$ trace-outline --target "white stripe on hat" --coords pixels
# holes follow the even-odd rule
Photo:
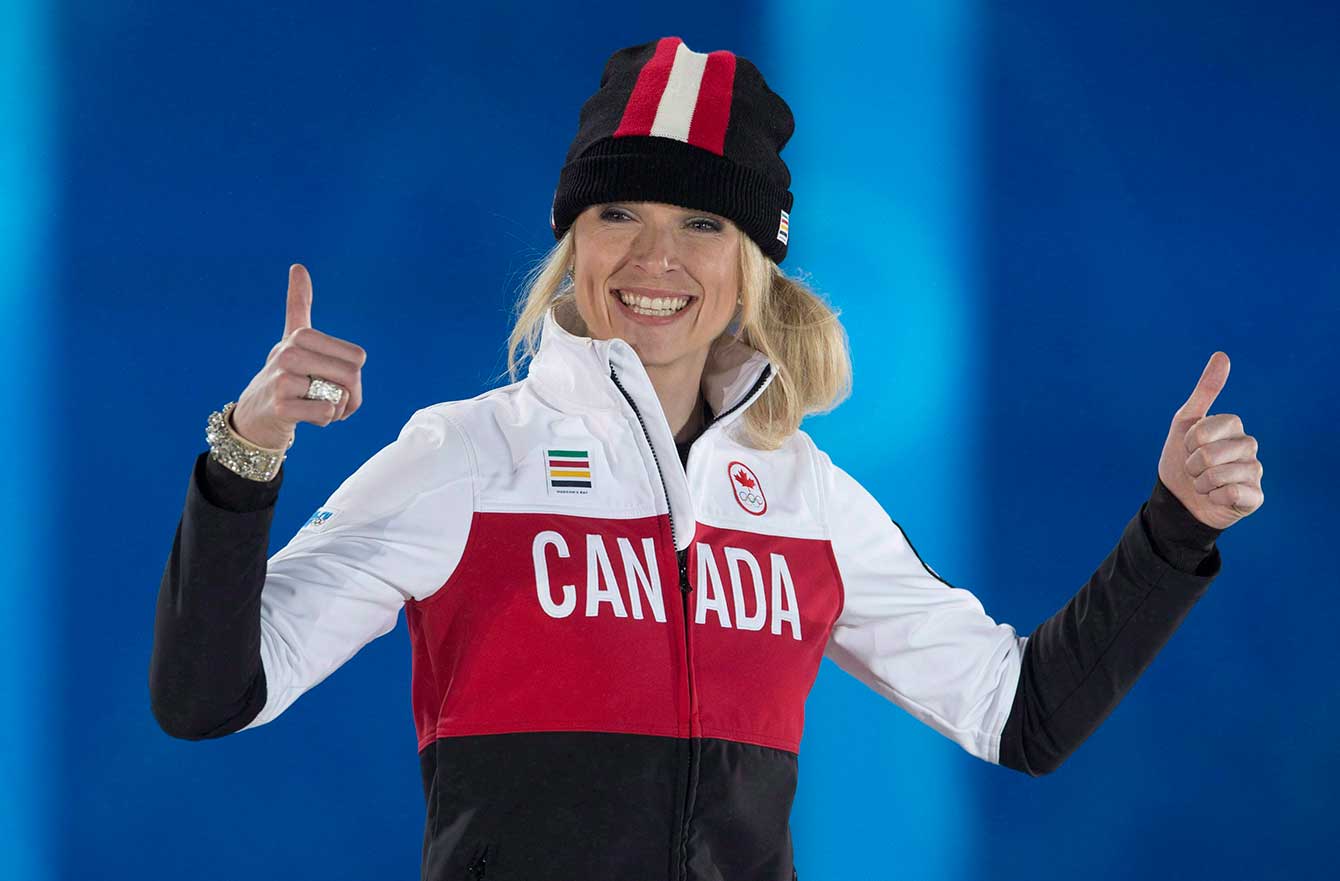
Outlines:
[[[658,106],[650,135],[677,139],[687,143],[689,138],[689,130],[708,57],[707,53],[694,52],[681,42],[678,46],[669,77]]]

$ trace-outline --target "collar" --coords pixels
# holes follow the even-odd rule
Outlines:
[[[655,412],[665,421],[661,406],[638,355],[627,342],[619,338],[600,340],[581,335],[568,328],[581,326],[574,301],[566,300],[548,309],[544,321],[540,346],[528,369],[528,378],[551,397],[580,408],[617,409],[624,405],[623,396],[610,377],[613,370],[644,416]],[[725,334],[710,347],[702,379],[703,394],[716,417],[712,425],[727,423],[739,417],[770,383],[775,375],[767,356],[742,341]]]

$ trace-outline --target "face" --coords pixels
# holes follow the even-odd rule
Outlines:
[[[738,251],[741,233],[731,221],[712,213],[656,202],[613,202],[588,206],[574,221],[574,275],[577,307],[593,339],[621,338],[630,344],[647,367],[678,365],[700,368],[713,341],[725,330],[735,312],[740,286]]]

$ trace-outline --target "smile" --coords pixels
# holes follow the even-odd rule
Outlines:
[[[670,319],[686,309],[693,298],[689,296],[651,296],[615,289],[613,294],[625,308],[626,312],[638,316],[649,318]]]
[[[691,298],[686,296],[682,297],[651,297],[615,290],[616,294],[624,304],[640,314],[659,316],[665,316],[673,314],[686,307]]]

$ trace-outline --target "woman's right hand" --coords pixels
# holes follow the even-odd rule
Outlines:
[[[305,422],[324,427],[333,421],[345,419],[359,408],[362,402],[361,369],[366,360],[366,352],[362,347],[315,330],[311,325],[312,288],[310,276],[302,264],[292,264],[289,273],[286,320],[283,338],[271,349],[265,364],[242,393],[231,415],[233,430],[252,444],[271,449],[286,449],[294,436],[297,422]],[[310,384],[309,375],[325,379],[344,387],[339,404],[304,398]]]

